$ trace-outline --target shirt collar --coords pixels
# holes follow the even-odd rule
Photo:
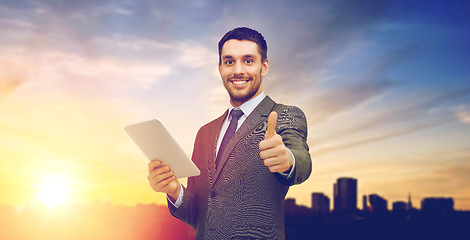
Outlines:
[[[251,113],[261,102],[265,97],[264,91],[263,93],[262,91],[259,95],[249,100],[238,107],[243,112],[246,117],[248,117]],[[229,104],[229,114],[233,108],[234,109],[235,108],[231,105],[233,104]]]

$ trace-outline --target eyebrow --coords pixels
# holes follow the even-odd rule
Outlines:
[[[242,58],[256,58],[256,56],[251,54],[247,54],[247,55],[242,56]],[[223,58],[221,59],[227,59],[234,58],[234,57],[230,55],[226,55],[221,57]]]

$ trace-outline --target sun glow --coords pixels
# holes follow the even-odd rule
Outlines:
[[[63,175],[51,175],[44,178],[42,182],[37,185],[37,199],[43,203],[47,206],[52,208],[60,205],[64,205],[68,203],[70,198],[71,190],[67,180],[68,180],[67,176]]]

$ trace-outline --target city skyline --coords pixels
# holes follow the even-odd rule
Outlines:
[[[328,193],[332,198],[332,183],[340,176],[353,176],[359,180],[358,196],[375,192],[391,201],[406,199],[412,192],[414,205],[419,205],[418,199],[432,195],[453,196],[456,209],[470,210],[470,91],[469,44],[470,2],[454,0],[444,1],[351,1],[219,1],[206,0],[188,1],[139,0],[133,1],[78,1],[19,0],[0,2],[0,204],[19,207],[40,203],[55,205],[91,204],[97,202],[130,206],[153,203],[166,204],[166,196],[152,191],[147,182],[147,160],[123,130],[125,125],[160,118],[187,154],[191,155],[196,134],[200,127],[219,116],[228,108],[229,100],[217,70],[218,56],[217,43],[225,32],[239,26],[248,26],[260,31],[268,42],[269,73],[263,80],[263,91],[277,102],[300,107],[306,114],[308,126],[308,142],[313,163],[312,174],[302,185],[290,187],[287,197],[307,206],[311,203],[311,191]]]
[[[297,205],[295,199],[289,198],[284,200],[286,225],[286,239],[306,239],[310,237],[325,239],[451,239],[457,239],[467,234],[467,226],[470,219],[470,211],[461,211],[454,209],[454,202],[453,198],[432,197],[421,199],[421,208],[413,207],[411,201],[411,196],[408,197],[408,202],[400,201],[393,202],[392,209],[388,209],[388,200],[375,193],[362,196],[362,209],[357,207],[356,200],[350,199],[352,195],[357,195],[357,179],[340,177],[334,184],[334,209],[329,209],[329,199],[322,193],[312,193],[312,207],[310,208],[301,205]]]
[[[452,196],[426,196],[420,199],[414,200],[419,202],[419,209],[412,201],[412,193],[408,193],[408,198],[391,202],[382,196],[374,192],[362,195],[358,195],[357,183],[359,180],[352,177],[340,177],[333,185],[333,191],[332,198],[328,197],[328,195],[323,192],[317,192],[313,191],[311,194],[311,202],[310,209],[315,212],[330,212],[334,211],[339,212],[353,212],[359,210],[366,211],[374,208],[376,202],[380,209],[383,209],[383,203],[386,211],[393,210],[396,203],[398,208],[402,207],[401,203],[405,203],[405,209],[408,210],[418,209],[422,210],[424,202],[429,201],[433,201],[437,199],[452,202],[452,210],[462,210],[460,209],[454,209],[454,200]],[[343,191],[343,196],[337,196],[334,191],[337,189],[337,184],[343,180],[343,189],[337,191]],[[291,202],[292,198],[286,198],[287,202]],[[315,205],[315,199],[321,202]],[[328,206],[327,210],[322,206],[326,204]],[[362,208],[358,207],[360,202],[362,204]],[[355,198],[351,202],[351,197]],[[305,205],[299,205],[302,206],[309,207]],[[344,189],[349,188],[351,189]]]

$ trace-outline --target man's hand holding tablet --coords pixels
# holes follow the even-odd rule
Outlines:
[[[179,195],[180,191],[180,183],[174,175],[174,173],[168,165],[163,165],[160,160],[152,160],[148,165],[148,169],[149,173],[148,178],[150,185],[154,191],[166,193],[173,202],[175,202]]]

